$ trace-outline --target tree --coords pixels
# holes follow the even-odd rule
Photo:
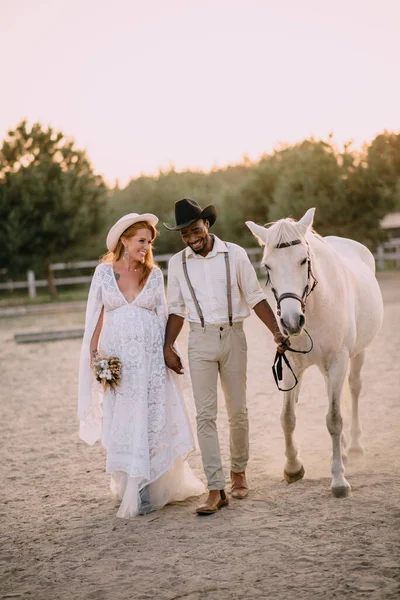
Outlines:
[[[392,202],[392,206],[390,210],[400,211],[400,133],[393,133],[385,131],[375,138],[367,149],[365,163],[368,168],[381,183],[388,202]]]
[[[333,145],[330,138],[326,141],[310,139],[278,150],[271,156],[263,158],[253,171],[252,175],[241,190],[241,211],[245,210],[252,220],[262,223],[286,217],[300,218],[310,206],[316,208],[315,228],[321,235],[339,235],[355,239],[374,249],[384,235],[380,227],[380,221],[385,214],[393,210],[400,189],[397,169],[400,165],[397,154],[400,148],[397,138],[387,134],[385,139],[380,138],[364,159],[350,150],[348,143],[341,153]]]
[[[223,200],[226,194],[243,180],[246,176],[248,168],[242,165],[205,173],[200,171],[192,171],[178,172],[173,169],[165,172],[160,172],[156,177],[142,176],[133,180],[124,189],[113,192],[110,199],[110,223],[129,212],[152,212],[160,218],[159,230],[161,235],[156,239],[155,250],[157,254],[176,252],[182,248],[182,242],[178,233],[169,232],[162,226],[162,222],[174,223],[174,202],[186,196],[195,199],[204,207],[209,204],[216,205],[219,215],[213,231],[218,235],[225,235],[225,226],[227,221],[229,210],[224,210]],[[103,237],[98,242],[104,246],[105,229]]]
[[[351,238],[361,242],[372,250],[385,238],[385,233],[380,226],[381,219],[394,208],[394,195],[390,193],[384,183],[373,170],[360,163],[353,168],[347,175],[345,181],[344,216],[341,225],[337,230],[341,236]],[[336,233],[331,226],[324,234]]]
[[[344,162],[336,153],[330,143],[311,139],[292,146],[285,146],[278,149],[271,155],[265,155],[252,170],[247,180],[239,191],[235,216],[240,213],[241,228],[244,221],[250,219],[262,224],[286,217],[300,218],[308,208],[314,206],[318,209],[316,215],[317,227],[329,222],[337,220],[340,212],[340,200],[344,195],[341,168],[340,164]],[[243,233],[243,244],[248,241]]]
[[[74,141],[66,139],[63,133],[54,131],[50,126],[46,130],[38,122],[30,128],[24,120],[14,130],[9,131],[0,151],[0,219],[3,225],[0,230],[0,261],[2,266],[7,268],[10,274],[19,274],[29,268],[47,274],[50,294],[57,295],[49,266],[52,262],[70,258],[72,252],[86,245],[101,227],[103,220],[103,211],[106,189],[102,178],[94,173],[85,151],[76,149]]]
[[[280,151],[279,174],[273,195],[274,202],[270,210],[270,220],[289,216],[297,219],[301,218],[308,208],[316,206],[316,227],[329,223],[337,222],[340,218],[343,196],[343,184],[341,176],[341,168],[337,154],[330,143],[311,139]]]
[[[400,135],[385,131],[373,140],[367,150],[367,165],[391,191],[395,190],[400,178]]]

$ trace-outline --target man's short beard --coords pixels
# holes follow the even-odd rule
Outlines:
[[[191,246],[193,245],[188,244],[192,251],[197,254],[201,253],[204,249],[206,247],[207,241],[205,241],[202,245],[202,246],[196,249]]]

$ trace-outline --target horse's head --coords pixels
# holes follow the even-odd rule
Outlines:
[[[312,288],[311,278],[313,277],[311,268],[309,248],[307,241],[307,234],[312,225],[315,209],[311,207],[298,222],[291,219],[282,219],[266,227],[260,226],[249,220],[246,224],[264,248],[262,264],[267,270],[270,284],[277,303],[277,312],[280,319],[280,325],[285,335],[296,335],[300,334],[305,324],[305,318],[304,311],[306,298]]]

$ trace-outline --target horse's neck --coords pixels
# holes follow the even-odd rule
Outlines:
[[[308,240],[310,250],[311,266],[313,274],[318,282],[314,290],[310,295],[306,304],[312,305],[314,311],[320,312],[331,311],[333,307],[344,298],[346,291],[346,279],[343,262],[339,258],[334,250],[325,242],[321,239],[313,235]],[[311,287],[313,282],[310,282]]]

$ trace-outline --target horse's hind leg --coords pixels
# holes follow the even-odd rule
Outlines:
[[[332,482],[331,486],[332,492],[335,497],[346,497],[349,493],[351,488],[344,475],[344,466],[342,456],[342,446],[341,442],[343,427],[343,422],[340,403],[342,389],[347,370],[348,360],[348,356],[342,356],[331,366],[328,372],[327,380],[329,403],[329,408],[326,419],[327,427],[332,439]]]
[[[301,373],[298,376],[298,385],[292,391],[284,393],[284,398],[281,416],[281,423],[285,439],[285,450],[286,460],[284,470],[284,478],[288,483],[292,483],[304,477],[305,471],[299,455],[297,446],[293,438],[293,434],[296,423],[296,417],[295,410],[301,384]]]
[[[349,383],[352,400],[352,411],[350,431],[350,441],[349,452],[353,454],[364,454],[364,448],[360,442],[361,432],[362,431],[359,416],[359,398],[362,385],[361,371],[365,358],[365,350],[364,350],[351,359],[351,363],[349,377]]]

